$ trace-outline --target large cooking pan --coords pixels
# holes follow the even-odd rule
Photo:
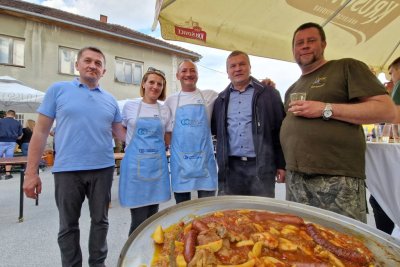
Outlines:
[[[388,235],[363,223],[338,214],[317,208],[304,205],[292,202],[260,197],[236,196],[220,196],[200,199],[184,202],[161,211],[148,219],[136,229],[128,239],[121,252],[118,264],[119,267],[127,267],[150,266],[154,251],[153,240],[152,242],[151,235],[157,226],[160,225],[165,228],[181,220],[187,221],[191,219],[196,215],[201,215],[219,210],[236,209],[243,209],[266,210],[274,212],[287,213],[293,214],[302,217],[305,221],[313,222],[353,235],[363,240],[366,245],[374,254],[379,265],[387,267],[396,266],[400,266],[400,242]]]

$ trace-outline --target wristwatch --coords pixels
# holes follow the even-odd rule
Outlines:
[[[325,120],[329,120],[332,116],[333,115],[332,104],[328,103],[326,103],[325,107],[322,113],[322,118]]]

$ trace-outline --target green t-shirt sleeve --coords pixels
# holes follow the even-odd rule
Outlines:
[[[382,95],[387,94],[385,87],[371,71],[366,64],[360,61],[352,59],[343,59],[344,68],[345,72],[345,76],[347,80],[349,100],[353,100],[358,98],[367,97],[378,95]]]

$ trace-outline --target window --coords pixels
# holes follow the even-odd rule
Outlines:
[[[75,63],[77,60],[77,56],[79,51],[78,49],[74,49],[63,47],[59,47],[59,72],[63,74],[75,75],[79,75],[79,73],[75,68]]]
[[[10,37],[2,35],[0,35],[0,64],[6,64],[20,66],[24,66],[24,50],[25,42],[23,39]]]
[[[115,80],[122,83],[140,85],[141,80],[143,71],[143,63],[124,59],[120,58],[116,58],[116,63]]]
[[[15,119],[20,122],[23,127],[24,127],[24,114],[16,114]]]

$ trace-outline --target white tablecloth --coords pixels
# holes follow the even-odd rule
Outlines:
[[[393,221],[396,225],[400,226],[400,144],[384,143],[367,143],[366,156],[366,177],[367,175],[366,183],[370,192],[375,198],[385,212]]]

